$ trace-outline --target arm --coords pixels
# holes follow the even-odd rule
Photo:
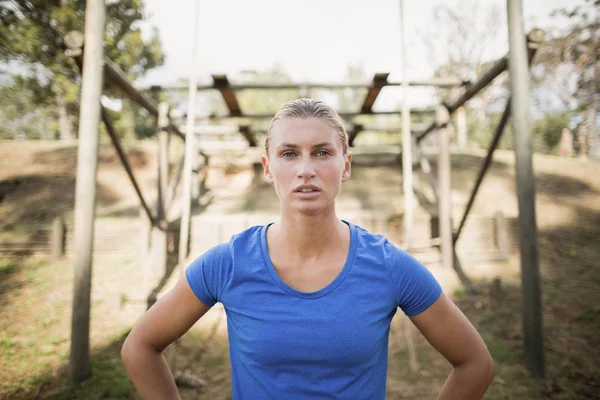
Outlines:
[[[165,348],[180,337],[192,327],[194,323],[208,311],[210,307],[202,303],[192,291],[186,279],[182,278],[175,287],[149,309],[132,330],[125,341],[121,351],[121,356],[126,369],[138,392],[145,399],[180,399],[174,379],[167,363],[162,354]]]
[[[450,362],[454,368],[444,385],[437,399],[442,400],[460,399],[462,400],[481,399],[492,380],[494,375],[493,361],[485,344],[476,330],[455,304],[442,293],[433,305],[423,312],[410,318],[432,346]]]

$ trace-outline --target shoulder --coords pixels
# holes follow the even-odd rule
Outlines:
[[[234,271],[234,261],[236,257],[244,258],[242,253],[260,252],[260,236],[262,232],[263,226],[254,226],[232,236],[229,241],[214,246],[210,248],[192,262],[186,270],[186,277],[192,289],[203,302],[208,305],[212,305],[216,302],[219,301],[228,282],[232,279]]]
[[[251,227],[233,235],[232,235],[228,241],[216,245],[210,248],[193,261],[190,266],[199,263],[215,261],[231,263],[236,252],[243,250],[251,250],[260,246],[261,240],[261,235],[265,226],[253,226]]]
[[[381,261],[389,264],[390,261],[395,264],[413,261],[410,254],[393,243],[385,236],[381,234],[372,233],[365,229],[355,224],[355,235],[357,244],[361,252],[366,252],[377,258]]]
[[[411,254],[393,243],[385,236],[371,233],[357,226],[357,239],[361,252],[376,260],[387,268],[390,280],[393,285],[397,303],[409,317],[425,310],[441,295],[441,287],[432,272]]]

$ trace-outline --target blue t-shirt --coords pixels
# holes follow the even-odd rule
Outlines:
[[[252,227],[232,237],[229,242],[213,247],[192,263],[186,270],[187,281],[199,299],[209,307],[220,301],[226,310],[229,340],[233,399],[353,399],[385,399],[390,323],[399,306],[408,317],[423,312],[439,298],[442,289],[430,271],[406,252],[396,247],[383,236],[373,234],[346,221],[350,229],[350,250],[345,264],[339,275],[323,289],[308,293],[295,290],[280,279],[270,260],[266,240],[267,225]]]

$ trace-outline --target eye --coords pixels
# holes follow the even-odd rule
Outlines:
[[[295,156],[296,154],[294,152],[290,151],[285,151],[280,155],[285,158],[289,158]]]
[[[324,157],[330,155],[330,153],[328,151],[324,150],[320,150],[318,151],[317,151],[316,155],[320,157]]]

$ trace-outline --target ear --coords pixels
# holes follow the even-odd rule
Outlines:
[[[349,153],[345,155],[344,168],[344,170],[342,176],[342,182],[345,182],[350,178],[351,174],[351,168],[352,154]]]
[[[263,167],[264,173],[265,178],[268,183],[273,183],[274,180],[270,171],[269,164],[268,156],[266,155],[262,155],[261,158],[261,162]]]

